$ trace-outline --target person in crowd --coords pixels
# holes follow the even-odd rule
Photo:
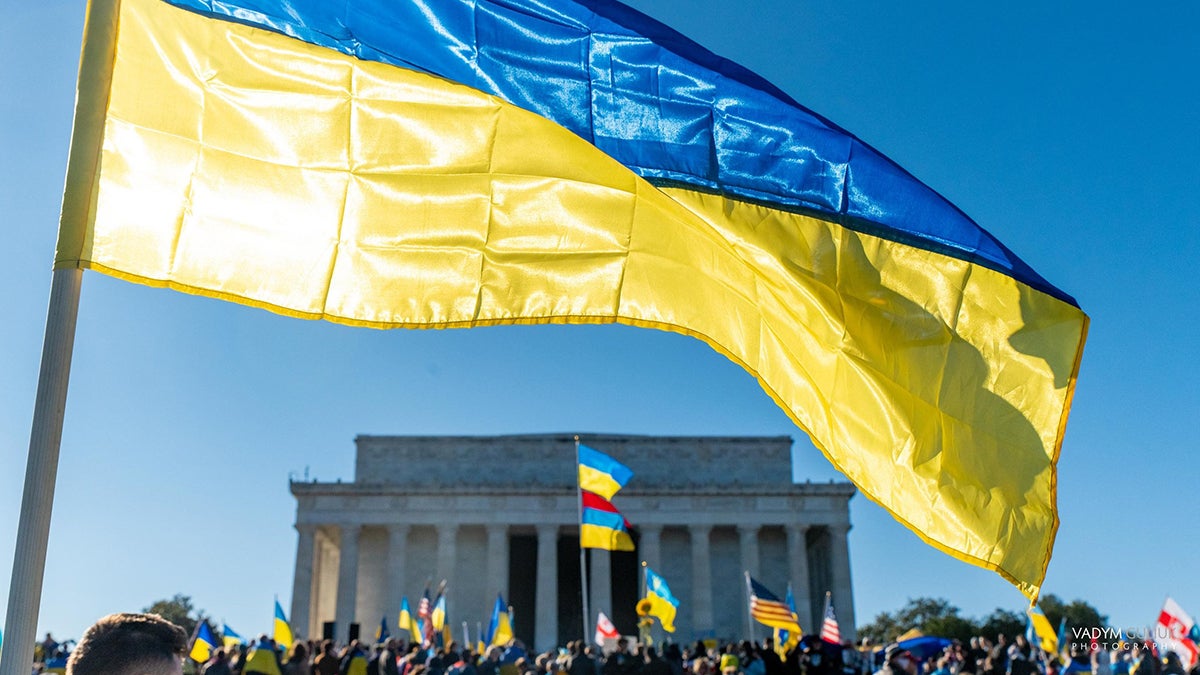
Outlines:
[[[368,671],[367,668],[368,658],[366,653],[363,649],[358,640],[353,640],[346,649],[340,661],[338,671],[339,675],[367,675]]]
[[[283,675],[311,675],[311,667],[309,659],[309,653],[307,643],[298,640],[293,646],[287,658],[282,665],[281,671]]]
[[[213,654],[211,659],[205,664],[201,670],[201,675],[232,675],[229,654],[222,648],[218,648]]]
[[[567,647],[568,653],[567,671],[568,675],[597,675],[597,666],[595,661],[587,651],[582,640],[575,640],[568,643]]]
[[[105,616],[88,628],[68,659],[65,670],[68,675],[182,675],[182,661],[188,649],[187,635],[181,628],[154,614],[119,613]]]
[[[884,663],[880,670],[876,671],[876,675],[916,675],[917,671],[916,661],[910,652],[901,648],[896,644],[891,644],[885,650]]]
[[[641,671],[641,675],[673,675],[670,665],[658,655],[657,650],[652,646],[647,646],[644,651],[644,662]]]
[[[254,643],[247,654],[243,670],[246,675],[254,674],[261,675],[282,675],[281,658],[272,639],[263,634]]]
[[[629,653],[627,640],[623,636],[617,640],[617,649],[605,659],[601,672],[602,675],[634,675],[641,668],[634,656]]]
[[[320,646],[320,653],[316,657],[313,663],[312,670],[312,675],[337,675],[340,667],[340,662],[334,644],[332,640],[323,640]]]

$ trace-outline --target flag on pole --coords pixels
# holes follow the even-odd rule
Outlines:
[[[774,627],[774,650],[781,659],[786,659],[788,653],[792,651],[799,643],[801,636],[801,631],[786,628]],[[793,592],[791,584],[789,582],[787,589],[785,600],[788,608],[793,615],[797,615]]]
[[[1059,639],[1048,619],[1038,605],[1034,605],[1027,610],[1028,623],[1027,628],[1027,640],[1033,645],[1050,654],[1057,654],[1059,649]]]
[[[611,500],[614,495],[629,481],[633,474],[629,468],[607,455],[584,445],[579,445],[578,450],[579,457],[578,480],[580,489],[596,494],[607,500]]]
[[[647,566],[644,566],[646,577],[646,599],[650,602],[649,615],[658,618],[664,630],[668,632],[675,632],[674,620],[679,604],[679,600],[673,596],[668,585],[664,579]]]
[[[629,532],[631,525],[609,501],[601,496],[587,491],[583,491],[580,533],[580,548],[595,548],[613,551],[634,551],[635,547]]]
[[[504,602],[502,595],[498,593],[496,601],[493,608],[493,612],[484,641],[487,646],[505,646],[514,638],[507,606]]]
[[[835,616],[831,598],[831,593],[827,592],[820,637],[824,641],[832,644],[839,645],[841,641],[839,627]]]
[[[403,596],[400,610],[398,618],[398,627],[408,632],[410,639],[418,639],[421,635],[420,628],[411,612],[407,596]]]
[[[375,639],[377,644],[386,642],[390,638],[390,634],[386,615],[383,615],[379,626],[376,631]]]
[[[434,630],[439,631],[443,630],[447,624],[446,617],[446,599],[444,594],[440,592],[434,604],[431,614],[431,624]]]
[[[199,625],[189,654],[190,658],[198,663],[206,663],[211,657],[212,651],[216,648],[217,641],[210,628],[207,621],[201,621]]]
[[[1169,597],[1165,601],[1156,623],[1155,635],[1160,651],[1172,650],[1179,656],[1185,671],[1191,670],[1200,659],[1200,650],[1196,638],[1196,625],[1193,619],[1176,601]]]
[[[274,619],[273,640],[285,650],[291,649],[293,641],[293,635],[289,624],[281,606],[276,598],[274,610]]]
[[[604,647],[606,639],[610,639],[615,640],[620,638],[620,634],[611,621],[604,612],[599,612],[596,624],[596,628],[594,638],[594,643]]]
[[[614,0],[513,0],[502,8],[468,1],[350,3],[335,13],[324,0],[95,0],[89,4],[88,58],[83,62],[54,268],[81,268],[302,317],[373,327],[617,322],[696,336],[747,369],[812,440],[861,490],[942,551],[997,572],[1031,596],[1041,587],[1057,528],[1056,467],[1088,322],[1077,304],[949,202],[855,136],[813,113],[768,82]]]
[[[771,627],[781,628],[790,631],[800,632],[797,615],[782,601],[746,572],[745,577],[750,598],[750,614],[755,621]]]
[[[231,628],[228,624],[223,622],[221,630],[223,647],[228,648],[246,643],[245,639],[239,634]]]

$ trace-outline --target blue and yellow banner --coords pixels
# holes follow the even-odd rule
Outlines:
[[[281,606],[276,598],[274,607],[273,638],[274,642],[285,650],[289,650],[292,646],[293,640],[293,635],[289,624]]]
[[[611,500],[614,495],[632,478],[633,473],[629,468],[606,454],[593,449],[584,445],[578,445],[578,481],[580,489],[600,496],[607,500]]]
[[[644,566],[646,578],[646,598],[649,602],[649,615],[658,618],[664,630],[671,632],[675,632],[674,620],[679,606],[679,600],[674,597],[667,583],[663,578],[647,566]]]
[[[580,533],[580,548],[595,548],[613,551],[635,551],[635,546],[629,533],[630,526],[622,514],[609,502],[598,495],[583,491]]]
[[[507,605],[504,601],[502,595],[498,593],[486,634],[483,639],[485,646],[506,646],[514,637]],[[479,654],[483,654],[483,650],[480,650]]]
[[[999,573],[1032,596],[1041,584],[1058,525],[1055,470],[1088,322],[1077,305],[958,209],[865,143],[807,109],[753,73],[717,57],[668,28],[614,1],[325,0],[91,0],[85,36],[76,117],[55,263],[264,308],[287,315],[381,328],[615,322],[694,335],[745,368],[862,492],[939,549]]]
[[[398,617],[398,627],[402,630],[409,632],[409,639],[415,641],[419,641],[422,634],[419,626],[410,608],[407,596],[403,596]]]
[[[207,662],[211,657],[213,651],[216,647],[217,642],[207,621],[201,621],[199,625],[190,650],[189,655],[192,660],[202,664]]]

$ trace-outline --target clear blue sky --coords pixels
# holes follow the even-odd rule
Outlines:
[[[635,4],[717,52],[757,71],[805,104],[878,148],[956,203],[1055,284],[1076,296],[1093,321],[1060,465],[1061,532],[1044,590],[1068,599],[1085,598],[1123,627],[1152,623],[1166,594],[1200,615],[1200,540],[1195,536],[1200,476],[1195,426],[1200,410],[1196,351],[1200,294],[1194,275],[1200,247],[1200,6],[1192,3],[903,3],[842,0],[642,0]],[[351,479],[355,434],[482,434],[565,431],[659,434],[788,434],[796,438],[796,477],[827,480],[838,476],[749,376],[695,339],[625,327],[554,327],[378,332],[306,321],[85,274],[39,632],[70,638],[103,613],[140,608],[180,591],[245,634],[270,629],[273,594],[289,607],[296,536],[288,473]],[[6,604],[67,148],[84,1],[41,0],[8,6],[0,30],[0,275],[5,314],[0,329],[0,608]],[[935,552],[861,496],[852,501],[851,551],[859,622],[919,596],[944,596],[971,616],[1024,607],[1021,595],[998,577]]]

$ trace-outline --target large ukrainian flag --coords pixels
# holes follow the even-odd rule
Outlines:
[[[91,0],[56,266],[93,269],[138,282],[231,300],[295,316],[377,327],[435,327],[523,323],[622,323],[692,334],[743,366],[861,490],[936,547],[1002,574],[1031,596],[1039,590],[1057,527],[1054,472],[1088,321],[1077,305],[945,200],[867,145],[801,106],[775,87],[637,12],[608,0]]]

